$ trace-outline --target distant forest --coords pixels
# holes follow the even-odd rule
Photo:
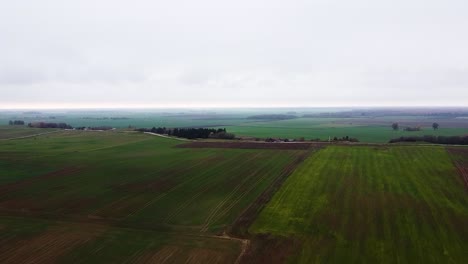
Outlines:
[[[212,128],[176,128],[154,127],[150,129],[146,128],[142,128],[136,129],[136,131],[145,132],[149,132],[158,134],[178,137],[190,139],[203,138],[207,138],[230,139],[234,139],[235,135],[227,132],[225,128],[214,129]]]
[[[9,125],[24,125],[25,123],[24,121],[20,120],[10,120],[9,123]]]
[[[28,127],[39,128],[57,128],[66,129],[70,129],[74,128],[70,125],[65,123],[58,123],[40,122],[36,122],[34,123],[30,123],[29,122]]]

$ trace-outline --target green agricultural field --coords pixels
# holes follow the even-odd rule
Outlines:
[[[443,136],[464,135],[468,134],[468,128],[457,128],[447,127],[441,128],[435,131],[428,126],[421,131],[408,132],[402,130],[394,132],[390,126],[392,122],[388,121],[388,126],[378,125],[366,125],[351,121],[347,122],[342,122],[347,119],[325,118],[298,118],[298,119],[264,122],[254,122],[228,126],[228,131],[239,136],[250,136],[263,138],[272,137],[295,139],[302,137],[306,139],[316,139],[327,140],[331,137],[342,137],[347,136],[359,139],[362,142],[385,143],[394,138],[405,136],[439,135]]]
[[[447,151],[442,147],[395,146],[389,147],[382,146],[368,147],[330,146],[309,157],[289,178],[264,209],[250,228],[250,233],[260,235],[268,235],[291,242],[295,248],[270,250],[263,250],[283,257],[292,263],[465,263],[468,257],[468,199],[462,178],[458,174]]]
[[[89,255],[89,261],[108,260],[113,263],[117,258],[109,259],[111,252],[126,252],[119,261],[132,261],[134,257],[149,250],[156,254],[166,254],[195,262],[232,262],[232,256],[240,253],[241,241],[218,238],[214,235],[220,234],[277,178],[287,172],[307,152],[303,150],[196,149],[175,147],[180,141],[132,132],[60,131],[55,133],[23,139],[0,141],[0,230],[0,262],[19,262],[5,249],[24,251],[47,240],[47,246],[64,244],[63,251],[50,256],[47,249],[38,254],[46,260],[64,257],[63,261]],[[70,229],[70,238],[61,238],[60,233]],[[27,239],[23,241],[15,233],[24,231]],[[17,227],[12,224],[22,219]],[[87,231],[87,225],[91,225],[91,231]],[[230,249],[220,251],[217,247]],[[146,261],[151,261],[151,253]],[[37,224],[40,218],[44,223]]]
[[[301,151],[298,144],[277,143],[285,149],[248,149],[217,147],[178,147],[181,141],[126,130],[97,131],[31,130],[35,136],[16,139],[26,128],[6,128],[2,131],[4,139],[0,141],[0,263],[40,262],[129,263],[173,262],[206,263],[260,262],[265,263],[311,263],[318,262],[341,263],[446,263],[461,263],[467,259],[468,245],[468,199],[466,195],[468,148],[407,145],[331,145]],[[296,120],[278,121],[286,130],[290,124],[306,130],[309,126]],[[364,127],[340,124],[342,129]],[[314,127],[326,127],[330,125],[317,122]],[[275,122],[257,122],[259,126]],[[35,135],[43,131],[48,134]]]

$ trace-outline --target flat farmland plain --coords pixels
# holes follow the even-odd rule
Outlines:
[[[256,234],[266,243],[270,243],[275,250],[258,247],[257,252],[251,252],[252,259],[275,262],[314,263],[464,263],[468,256],[468,199],[464,183],[445,148],[441,147],[405,146],[367,146],[331,146],[320,150],[299,166],[265,207],[249,230],[251,234]],[[274,242],[283,240],[288,243]]]
[[[263,122],[253,122],[234,125],[227,127],[228,131],[238,136],[250,136],[263,138],[276,137],[293,139],[303,137],[307,139],[315,139],[328,140],[329,137],[343,137],[347,136],[356,138],[361,142],[386,143],[391,139],[403,136],[421,136],[425,135],[446,136],[464,135],[468,134],[468,128],[464,127],[442,127],[437,130],[433,130],[430,126],[423,127],[423,130],[409,132],[403,130],[403,126],[399,131],[393,131],[391,127],[392,121],[387,121],[387,125],[368,123],[370,124],[360,123],[354,120],[338,119],[297,118],[297,119]]]
[[[279,177],[290,171],[310,151],[304,150],[225,149],[205,149],[176,148],[178,141],[138,133],[113,131],[104,132],[84,131],[62,131],[56,133],[24,139],[0,141],[0,162],[1,166],[0,187],[0,227],[3,236],[0,240],[0,248],[9,250],[0,251],[0,262],[19,262],[7,251],[24,252],[27,247],[41,244],[51,238],[50,246],[63,245],[63,251],[50,257],[55,260],[65,260],[81,255],[88,257],[90,262],[146,262],[135,257],[145,255],[150,260],[158,257],[159,252],[173,261],[232,263],[240,252],[242,240],[217,237],[261,194]],[[35,256],[48,263],[50,251],[44,249]],[[69,230],[78,237],[63,238],[61,230]],[[112,260],[109,255],[117,250],[120,257]],[[124,246],[131,241],[135,241],[134,246]],[[77,234],[90,234],[88,238]],[[38,225],[42,228],[30,228]],[[24,238],[16,233],[24,234]]]

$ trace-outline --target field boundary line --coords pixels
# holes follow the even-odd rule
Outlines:
[[[269,163],[265,163],[262,167],[250,172],[229,194],[226,198],[221,201],[210,213],[206,219],[202,229],[201,228],[201,232],[206,232],[208,229],[211,223],[217,220],[231,210],[244,196],[252,191],[258,184],[266,179],[270,175],[266,173],[261,177],[257,179],[252,183],[250,183],[250,187],[246,190],[241,193],[238,192],[243,186],[249,182],[251,178],[253,178],[265,169],[269,169],[270,165]],[[227,202],[231,200],[231,198],[234,198],[228,206],[224,208],[223,207]],[[233,196],[238,193],[237,197]]]
[[[55,131],[44,132],[42,133],[36,134],[24,136],[10,138],[0,139],[1,140],[5,140],[5,141],[9,140],[22,139],[38,136],[54,133],[61,132],[65,130],[57,130]]]
[[[235,206],[240,202],[242,198],[252,192],[255,188],[256,187],[264,181],[270,176],[268,173],[265,173],[264,176],[260,177],[253,182],[248,189],[238,195],[231,203],[215,216],[213,216],[214,220],[212,218],[211,220],[212,222],[216,221],[222,217],[226,214]],[[266,165],[259,169],[249,176],[249,179],[253,177],[254,176],[260,174],[257,172],[260,172],[266,170],[265,172],[268,172],[268,168],[270,168],[269,164],[266,164]],[[246,183],[245,181],[242,185]]]
[[[231,234],[235,234],[240,237],[244,237],[248,236],[248,231],[247,233],[239,232],[241,226],[246,225],[247,227],[251,225],[256,218],[257,217],[247,217],[251,213],[258,216],[259,212],[263,209],[266,203],[268,203],[275,194],[282,186],[289,177],[304,161],[316,152],[322,148],[311,148],[311,149],[300,154],[286,165],[284,169],[254,201],[241,212],[237,218],[229,228],[228,232]]]

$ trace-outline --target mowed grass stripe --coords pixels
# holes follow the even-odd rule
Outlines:
[[[261,213],[250,229],[250,233],[266,233],[284,237],[296,237],[302,241],[302,250],[292,257],[295,261],[305,263],[316,262],[351,263],[355,262],[389,263],[402,262],[406,263],[419,262],[439,263],[444,262],[460,263],[466,260],[468,249],[466,224],[468,223],[468,202],[464,188],[448,155],[443,147],[364,147],[332,146],[321,150],[307,159],[288,179],[283,186]]]

